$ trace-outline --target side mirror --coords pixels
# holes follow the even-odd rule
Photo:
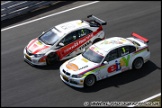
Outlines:
[[[87,51],[85,50],[87,49],[83,48],[83,52]]]
[[[44,31],[41,33],[44,34],[46,32]]]
[[[108,62],[106,61],[104,61],[103,64],[108,64]]]
[[[73,39],[76,39],[76,36],[73,36]]]
[[[59,43],[59,46],[64,46],[64,44],[63,43]]]

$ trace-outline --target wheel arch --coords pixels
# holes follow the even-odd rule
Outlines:
[[[133,65],[135,60],[139,58],[141,58],[143,61],[144,64],[144,58],[140,56],[139,56],[135,58],[132,62],[131,70],[132,69],[135,67]]]
[[[89,76],[91,75],[94,76],[95,80],[96,83],[97,79],[97,78],[95,74],[93,73],[91,73],[87,75],[84,80],[84,86],[86,86],[85,83],[85,79]]]

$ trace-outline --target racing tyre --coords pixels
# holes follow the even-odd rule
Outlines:
[[[95,76],[94,75],[90,75],[86,77],[84,81],[84,83],[86,87],[90,87],[94,85],[96,81]]]
[[[142,68],[142,67],[144,63],[142,58],[138,58],[134,60],[133,64],[133,68],[137,70]]]
[[[47,57],[46,59],[47,65],[52,65],[58,61],[58,57],[56,53],[50,53]]]

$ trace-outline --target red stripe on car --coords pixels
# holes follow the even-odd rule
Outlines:
[[[37,38],[33,40],[27,47],[27,50],[36,40],[37,42]]]
[[[71,43],[70,44],[63,47],[56,52],[60,59],[60,60],[64,57],[72,52],[78,48],[82,45],[86,43],[88,41],[93,37],[97,35],[96,34],[100,32],[102,30],[102,26],[100,26],[96,31],[91,33],[92,34],[88,34],[88,35],[83,37],[83,38],[78,39],[78,40]]]
[[[37,50],[33,52],[35,54],[47,48],[49,48],[49,46],[44,46],[44,47]]]

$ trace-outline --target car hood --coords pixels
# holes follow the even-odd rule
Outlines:
[[[88,71],[100,65],[98,64],[100,63],[95,63],[88,60],[81,55],[83,54],[80,54],[80,55],[76,57],[65,62],[64,66],[63,67],[64,70],[70,72],[72,74],[80,74]]]
[[[31,40],[27,46],[28,53],[29,52],[35,54],[41,54],[47,52],[47,50],[49,50],[51,46],[49,45],[47,45],[42,42],[38,40],[38,38]]]

